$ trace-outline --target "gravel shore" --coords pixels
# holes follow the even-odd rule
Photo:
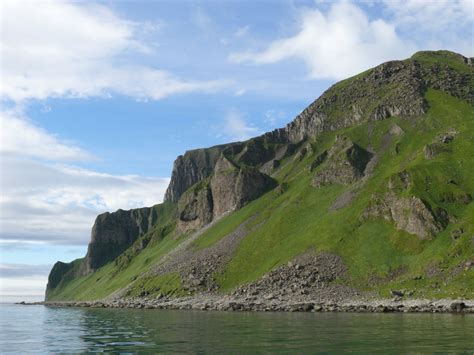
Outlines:
[[[210,311],[260,311],[311,312],[349,312],[382,313],[398,312],[407,313],[451,313],[474,314],[474,300],[454,300],[450,299],[432,300],[417,299],[409,300],[383,299],[361,300],[363,299],[344,301],[339,303],[325,302],[297,302],[281,299],[263,299],[257,298],[253,299],[243,298],[227,295],[200,295],[191,297],[171,298],[164,297],[158,298],[132,298],[105,302],[101,301],[83,302],[39,302],[33,303],[19,302],[25,305],[44,305],[54,307],[79,307],[102,308],[165,309],[197,310]]]

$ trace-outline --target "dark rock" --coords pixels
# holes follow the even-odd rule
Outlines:
[[[450,306],[451,311],[454,312],[458,312],[458,313],[463,311],[466,307],[465,303],[463,302],[453,302]]]
[[[391,290],[391,295],[393,296],[402,297],[404,296],[404,292],[395,290]]]
[[[198,182],[205,179],[211,175],[215,165],[223,150],[232,146],[234,146],[231,144],[212,147],[207,149],[200,149],[189,151],[175,160],[173,168],[171,180],[166,192],[165,197],[165,201],[177,202],[183,193],[189,188]]]
[[[141,236],[148,232],[152,226],[156,223],[158,216],[155,208],[141,208],[127,211],[119,210],[113,213],[106,212],[97,217],[92,229],[91,240],[88,247],[88,251],[81,267],[81,274],[87,274],[94,271],[108,262],[113,260],[122,253],[136,241]]]

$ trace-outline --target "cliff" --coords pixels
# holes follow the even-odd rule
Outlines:
[[[332,86],[286,126],[243,142],[189,151],[175,160],[164,205],[99,215],[92,229],[87,257],[72,264],[58,263],[53,267],[48,284],[48,299],[93,298],[117,295],[139,297],[162,294],[177,296],[221,289],[223,291],[253,292],[271,270],[310,251],[320,260],[322,251],[332,253],[322,261],[308,261],[315,269],[340,267],[339,281],[345,285],[385,293],[389,287],[410,287],[430,295],[454,292],[458,296],[474,291],[474,277],[470,262],[474,260],[474,84],[473,60],[452,52],[419,52],[407,60],[388,62]],[[326,292],[326,286],[338,281],[331,279],[306,287],[307,274],[296,292]],[[293,292],[288,280],[280,280],[282,293]],[[79,292],[74,286],[79,281],[92,289]]]

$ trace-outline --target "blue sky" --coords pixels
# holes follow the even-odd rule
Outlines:
[[[0,293],[2,297],[33,295],[41,298],[50,266],[57,260],[70,261],[85,254],[94,218],[100,212],[145,206],[161,202],[175,157],[189,149],[245,139],[284,125],[335,82],[388,60],[406,58],[419,49],[449,49],[473,57],[473,4],[472,0],[336,1],[86,1],[75,2],[7,0],[1,5],[1,105]]]

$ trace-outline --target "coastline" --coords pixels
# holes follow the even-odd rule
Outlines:
[[[435,300],[419,299],[402,300],[398,299],[373,299],[367,300],[360,299],[337,302],[323,302],[315,301],[295,302],[290,300],[266,299],[257,299],[251,300],[238,298],[230,296],[212,295],[200,295],[193,297],[169,298],[165,297],[157,298],[134,298],[109,301],[54,301],[32,302],[17,302],[21,305],[43,305],[51,307],[111,308],[146,309],[200,310],[205,311],[235,311],[258,312],[342,312],[365,313],[441,313],[474,314],[474,300],[444,299]]]

